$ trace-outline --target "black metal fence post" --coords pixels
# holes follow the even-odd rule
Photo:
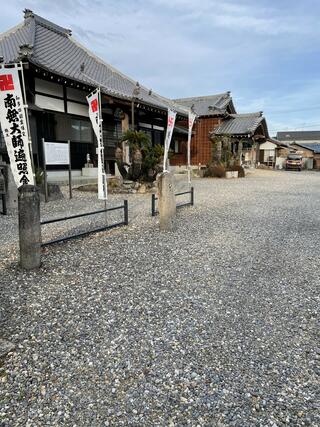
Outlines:
[[[46,139],[42,138],[42,147],[43,153],[42,151],[43,157],[43,163],[44,175],[43,173],[44,181],[45,199],[46,204],[48,201],[48,187],[47,176],[46,161],[45,144],[45,140]]]
[[[3,215],[7,215],[7,210],[6,199],[6,195],[4,194],[2,194],[2,211]]]
[[[70,140],[68,140],[68,144],[69,158],[68,172],[69,182],[69,198],[72,199],[72,177],[71,160],[71,145]]]
[[[151,204],[152,206],[151,205],[152,211],[152,216],[156,216],[156,195],[154,194],[152,194]]]
[[[190,201],[184,203],[180,203],[175,206],[178,208],[180,208],[186,206],[190,206],[188,205],[194,206],[194,187],[191,187],[189,191],[187,191],[176,193],[175,194],[176,197],[185,195],[190,194]],[[158,213],[157,209],[156,208],[156,200],[158,200],[158,199],[155,194],[152,194],[151,203],[151,212],[152,216],[156,216]]]
[[[124,200],[124,224],[127,225],[128,225],[129,221],[128,212],[128,200]]]

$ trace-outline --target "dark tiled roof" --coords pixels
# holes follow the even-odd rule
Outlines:
[[[313,141],[320,141],[320,131],[280,131],[282,132],[277,132],[277,139],[283,141]]]
[[[223,121],[221,125],[215,129],[212,133],[212,135],[253,135],[257,128],[261,125],[264,127],[265,135],[267,139],[269,137],[267,127],[266,121],[261,112],[257,113],[245,114],[231,114],[227,119]]]
[[[230,114],[236,112],[230,95],[230,91],[225,93],[208,96],[186,98],[174,99],[175,102],[179,104],[188,108],[192,108],[199,117],[204,116],[223,115],[227,113],[228,106]]]
[[[300,147],[305,148],[311,150],[316,154],[320,154],[320,143],[304,143],[294,142],[294,144]]]
[[[113,68],[77,42],[71,35],[71,31],[61,27],[27,10],[25,14],[25,19],[23,23],[0,35],[0,53],[3,57],[5,62],[15,62],[19,57],[21,45],[29,45],[30,51],[29,61],[35,65],[52,72],[94,87],[99,84],[104,93],[123,99],[132,99],[132,95],[137,87],[135,81]],[[173,108],[182,115],[186,115],[186,109],[178,105],[172,101],[153,92],[143,86],[139,86],[139,93],[134,96],[142,103],[164,110],[168,108]]]

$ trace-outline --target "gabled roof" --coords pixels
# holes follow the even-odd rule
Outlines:
[[[271,138],[271,137],[266,140],[278,146],[279,147],[290,148],[288,144],[284,142],[282,142],[274,138]]]
[[[223,93],[209,96],[205,96],[184,98],[174,99],[173,101],[181,105],[191,109],[199,116],[209,116],[224,115],[227,113],[236,113],[230,92]]]
[[[320,141],[320,131],[280,131],[282,132],[277,132],[277,139],[283,141]]]
[[[173,108],[182,115],[186,115],[186,110],[172,101],[153,92],[145,87],[140,85],[108,64],[84,47],[71,36],[71,30],[59,26],[35,14],[29,10],[25,10],[25,18],[23,23],[0,35],[0,53],[5,63],[17,61],[23,51],[27,56],[29,62],[51,72],[93,87],[100,85],[102,92],[118,98],[131,100],[134,93],[136,99],[148,105],[164,110],[168,108]]]
[[[269,139],[269,136],[266,121],[261,112],[256,113],[244,114],[231,114],[227,119],[223,121],[221,125],[216,128],[212,133],[212,135],[219,136],[225,135],[242,136],[252,136],[260,125],[262,125],[264,132],[264,136]]]
[[[316,154],[320,154],[320,143],[306,143],[294,142],[294,144],[298,146],[312,151]]]

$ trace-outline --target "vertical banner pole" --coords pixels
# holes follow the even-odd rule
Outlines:
[[[176,111],[169,109],[168,110],[167,126],[166,133],[164,147],[163,171],[163,172],[167,171],[168,154],[172,137],[176,116]]]
[[[27,128],[28,138],[29,151],[30,155],[32,171],[35,179],[35,171],[33,155],[32,148],[32,143],[30,125],[29,121],[28,108],[27,100],[26,95],[25,83],[24,74],[23,63],[20,61],[21,72],[22,88],[23,104],[24,110]]]
[[[98,200],[107,200],[107,184],[104,160],[104,154],[103,131],[102,125],[103,119],[102,119],[101,96],[101,91],[99,87],[87,96],[87,100],[89,104],[89,115],[92,125],[95,134],[98,142],[97,152],[98,158]]]
[[[101,91],[99,87],[99,92],[98,96],[99,100],[99,131],[100,135],[101,147],[102,152],[101,153],[102,173],[103,182],[104,190],[104,201],[105,215],[106,225],[108,225],[107,203],[106,197],[107,189],[106,187],[107,183],[105,169],[104,147],[103,136],[103,132],[102,121],[103,123],[102,114],[101,95]]]
[[[45,141],[43,137],[42,139],[42,143],[43,159],[44,177],[44,181],[45,199],[46,204],[48,201],[48,193],[47,176],[46,162],[45,145]]]
[[[0,77],[1,81],[0,100],[0,123],[10,162],[10,166],[16,186],[19,188],[23,185],[34,185],[35,179],[32,155],[29,154],[32,150],[30,134],[30,130],[27,121],[28,117],[25,90],[24,94],[22,89],[24,82],[21,70],[22,64],[18,63],[8,64],[0,63]]]
[[[187,167],[188,185],[190,189],[191,187],[191,145],[192,131],[194,123],[196,116],[197,115],[190,110],[188,114],[188,133],[187,152]]]
[[[69,158],[68,173],[69,171],[69,199],[72,199],[72,177],[71,160],[71,145],[70,140],[68,140],[68,144]]]

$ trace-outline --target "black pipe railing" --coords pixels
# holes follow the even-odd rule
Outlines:
[[[41,221],[40,224],[43,225],[69,220],[102,213],[106,213],[112,211],[123,209],[124,213],[123,217],[123,221],[113,224],[104,226],[90,230],[51,240],[41,243],[42,247],[65,241],[82,237],[95,233],[106,230],[125,225],[128,225],[129,221],[128,208],[128,201],[124,199],[124,204],[120,206],[98,210],[96,211],[73,215],[52,219]]]
[[[177,208],[181,208],[182,207],[191,205],[192,207],[194,204],[194,187],[190,187],[192,188],[188,191],[176,193],[175,194],[176,197],[188,194],[190,194],[190,201],[188,202],[180,203],[176,205]],[[156,202],[158,199],[155,194],[152,194],[151,203],[151,212],[152,216],[156,216],[159,213],[157,209],[156,208]]]

